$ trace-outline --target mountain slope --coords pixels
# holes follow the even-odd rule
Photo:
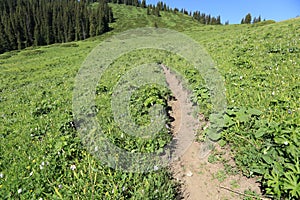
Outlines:
[[[122,5],[111,5],[116,19],[111,26],[113,30],[106,34],[83,41],[39,47],[33,47],[20,51],[13,51],[0,55],[0,159],[0,195],[1,199],[18,198],[68,199],[82,196],[86,198],[107,199],[174,199],[178,191],[177,184],[166,169],[154,173],[142,174],[124,173],[103,166],[86,151],[72,126],[72,95],[74,79],[82,63],[93,48],[106,38],[126,30],[146,26],[168,28],[183,32],[198,42],[208,51],[225,80],[228,109],[226,114],[228,122],[222,134],[221,144],[229,144],[239,170],[248,176],[261,175],[264,188],[269,195],[287,198],[298,197],[299,169],[294,166],[299,166],[299,130],[300,118],[299,114],[300,40],[300,18],[262,26],[245,25],[207,26],[201,25],[185,15],[161,12],[162,17],[148,16],[145,9]],[[125,71],[122,66],[129,66],[133,59],[137,63],[143,58],[148,56],[145,61],[160,61],[182,73],[184,78],[193,79],[184,71],[189,71],[188,61],[183,61],[178,57],[160,52],[151,51],[147,52],[134,52],[117,60],[112,68],[112,75],[103,80],[110,87],[110,79],[116,81],[118,69]],[[200,94],[195,100],[202,102],[200,88],[195,87],[194,92]]]

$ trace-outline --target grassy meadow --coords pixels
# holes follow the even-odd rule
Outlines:
[[[230,145],[237,167],[245,176],[258,178],[262,184],[263,193],[278,199],[300,199],[300,193],[300,64],[300,18],[276,23],[262,23],[249,25],[203,26],[185,15],[161,12],[162,17],[148,16],[145,9],[122,5],[111,5],[116,19],[111,25],[112,31],[101,36],[82,41],[38,47],[31,47],[24,50],[8,52],[0,55],[0,199],[174,199],[178,195],[179,185],[172,177],[168,169],[162,169],[149,173],[127,173],[109,168],[88,153],[72,125],[72,94],[76,75],[88,54],[102,41],[117,33],[130,29],[141,27],[157,27],[174,29],[189,36],[201,44],[211,56],[225,80],[227,107],[225,115],[225,123],[219,142],[221,146]],[[110,95],[119,77],[132,68],[131,63],[140,64],[151,62],[162,62],[182,75],[193,92],[193,100],[199,104],[200,109],[208,118],[210,113],[209,96],[200,74],[186,61],[177,56],[161,51],[152,49],[132,52],[122,56],[115,61],[99,84],[96,101],[99,109],[97,116],[101,122],[106,125],[104,129],[111,141],[125,149],[152,152],[159,149],[170,140],[166,130],[161,133],[158,141],[141,141],[128,137],[118,139],[122,134],[114,124],[110,108]],[[141,95],[136,95],[137,100],[132,102],[132,108],[142,106],[142,101],[150,97],[145,88],[138,91]],[[146,123],[143,118],[147,116],[136,114],[137,122]],[[149,87],[153,95],[159,94],[154,87]],[[206,136],[204,132],[199,135],[199,140]],[[168,95],[168,91],[163,91],[161,96]]]

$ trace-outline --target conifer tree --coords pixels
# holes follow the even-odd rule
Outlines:
[[[259,22],[261,22],[261,16],[259,14],[258,21]]]
[[[257,23],[257,19],[258,18],[254,17],[252,22],[253,24]]]
[[[217,16],[216,23],[217,25],[221,25],[221,16],[219,16],[221,15]]]
[[[146,0],[142,0],[141,6],[142,8],[146,8],[147,7],[146,2]]]
[[[108,10],[109,14],[109,23],[115,22],[114,21],[114,17],[113,12],[111,7],[109,7],[109,12]]]
[[[164,3],[163,8],[164,11],[168,11],[168,9],[166,3]]]
[[[140,7],[140,3],[139,0],[133,0],[133,6]]]
[[[245,16],[244,23],[247,24],[251,24],[252,18],[250,13],[249,13]]]
[[[0,54],[5,52],[9,50],[10,50],[9,47],[8,38],[4,30],[4,26],[1,21],[2,21],[1,16],[0,17]]]
[[[154,8],[154,15],[158,17],[162,16],[160,15],[160,11],[159,7],[155,7],[157,8]]]

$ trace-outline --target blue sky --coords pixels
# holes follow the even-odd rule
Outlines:
[[[189,11],[194,11],[198,10],[207,14],[214,16],[220,15],[223,23],[229,19],[230,24],[236,23],[240,23],[242,18],[248,13],[251,13],[252,17],[257,17],[261,14],[262,19],[272,19],[276,21],[280,21],[296,17],[296,16],[300,15],[300,0],[163,0],[166,4],[173,8],[176,7],[180,9],[184,8]],[[147,4],[155,4],[160,0],[146,0]]]

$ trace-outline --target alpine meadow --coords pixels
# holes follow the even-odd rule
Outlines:
[[[217,199],[218,190],[226,190],[226,195],[219,199],[300,199],[300,17],[279,22],[255,18],[255,23],[229,24],[222,25],[220,17],[198,12],[190,13],[183,9],[171,8],[162,2],[155,5],[147,5],[145,1],[114,1],[32,0],[3,0],[0,4],[0,192],[0,199],[159,199],[163,200],[188,199],[183,190],[198,176],[208,183],[214,181],[217,190],[208,197],[198,199]],[[154,170],[147,172],[131,172],[108,166],[91,153],[78,132],[82,125],[75,119],[73,111],[73,94],[77,75],[86,59],[99,44],[125,31],[146,27],[170,29],[185,35],[200,44],[214,61],[214,65],[224,80],[226,108],[221,117],[224,121],[213,141],[209,154],[196,171],[191,170],[188,163],[180,169],[191,182],[185,182],[175,177],[172,165],[159,168],[154,165]],[[194,128],[196,131],[194,143],[201,145],[211,139],[208,126],[214,126],[211,118],[213,111],[212,93],[201,73],[187,60],[177,54],[159,49],[137,49],[122,55],[112,62],[103,74],[95,89],[95,105],[92,109],[105,137],[117,147],[132,153],[138,152],[148,154],[162,151],[172,140],[176,127],[176,120],[184,120],[176,117],[176,107],[174,103],[178,98],[170,89],[158,84],[146,84],[134,91],[128,101],[128,108],[135,124],[139,126],[146,126],[152,123],[152,107],[160,106],[166,115],[163,128],[152,138],[135,137],[123,131],[115,120],[112,105],[115,86],[137,66],[149,63],[155,63],[159,66],[165,66],[182,81],[183,88],[190,92],[190,100],[197,108],[195,115],[201,125]],[[239,176],[247,180],[254,180],[258,186],[258,191],[243,187],[231,177]],[[223,166],[205,179],[203,174],[205,166]],[[195,155],[195,163],[202,159]]]

